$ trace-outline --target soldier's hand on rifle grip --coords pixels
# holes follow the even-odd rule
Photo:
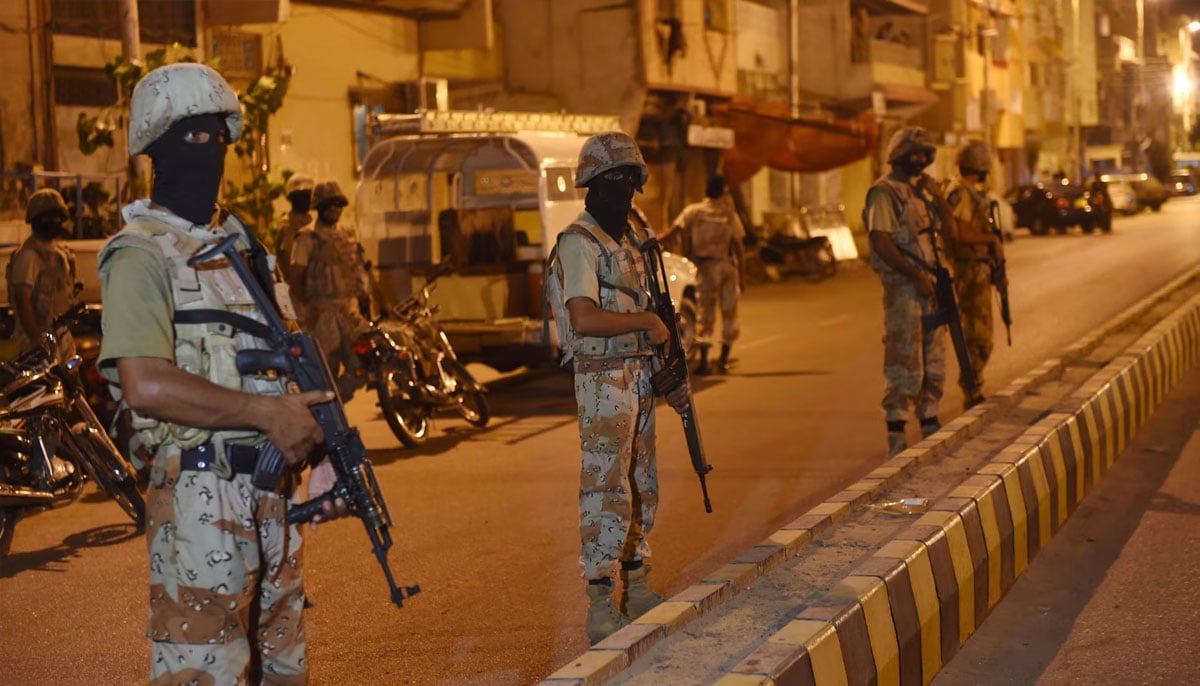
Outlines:
[[[652,312],[648,312],[649,317],[652,319],[645,330],[648,336],[650,343],[654,345],[661,345],[668,342],[670,338],[670,331],[666,325],[656,313]]]
[[[668,403],[677,413],[682,414],[686,409],[691,396],[690,385],[684,382],[665,396]]]
[[[316,466],[309,475],[308,492],[309,499],[316,499],[329,491],[336,485],[336,474],[330,461],[326,459]],[[345,501],[340,497],[333,501],[322,503],[322,513],[311,520],[310,528],[315,531],[319,522],[338,518],[348,513]]]
[[[933,298],[935,295],[935,282],[932,276],[924,272],[918,272],[914,281],[914,287],[919,295],[926,298]]]
[[[310,454],[324,442],[324,433],[308,408],[312,405],[334,400],[337,396],[332,392],[320,390],[286,395],[279,398],[270,398],[271,405],[267,411],[267,421],[263,430],[280,451],[289,465],[296,466],[305,464]]]

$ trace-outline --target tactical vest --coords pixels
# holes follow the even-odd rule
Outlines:
[[[308,303],[326,299],[341,300],[358,297],[362,292],[360,281],[363,270],[359,245],[352,228],[335,226],[331,236],[316,227],[309,235],[313,241],[313,248],[305,269],[305,292]]]
[[[927,267],[932,266],[932,256],[926,254],[921,245],[920,233],[928,232],[928,240],[932,243],[936,238],[934,231],[937,219],[921,199],[916,196],[916,190],[912,189],[911,201],[906,201],[906,198],[897,187],[901,182],[890,181],[885,177],[877,180],[869,189],[862,216],[864,226],[870,231],[868,216],[873,194],[882,193],[888,198],[901,229],[891,236],[897,248],[909,259],[918,260]],[[872,251],[870,258],[871,268],[881,275],[907,279],[897,273]]]
[[[64,244],[58,241],[43,241],[31,236],[10,259],[6,274],[11,301],[12,285],[12,264],[20,252],[29,251],[35,253],[41,264],[35,282],[32,286],[32,306],[37,324],[41,330],[47,331],[56,318],[70,308],[74,301],[74,291],[76,268],[73,252]],[[18,326],[18,340],[22,351],[33,344],[25,331]]]
[[[608,311],[630,313],[648,311],[652,307],[644,256],[636,246],[649,239],[645,232],[630,226],[626,241],[618,243],[587,217],[583,215],[562,232],[582,235],[598,246],[597,276],[600,287],[600,308]],[[573,359],[578,363],[600,360],[616,360],[653,354],[653,348],[645,331],[636,331],[609,337],[579,336],[571,326],[564,302],[560,296],[551,300],[560,336],[560,344],[564,351],[563,364]],[[547,278],[561,279],[561,274],[556,264],[556,255],[552,255]]]
[[[218,260],[196,269],[187,264],[188,258],[212,245],[151,217],[139,216],[128,222],[125,228],[107,243],[98,256],[100,275],[105,278],[111,255],[121,249],[144,249],[161,261],[170,279],[173,303],[174,347],[174,364],[182,370],[202,377],[222,387],[257,395],[281,397],[286,391],[280,378],[240,374],[235,365],[238,350],[270,348],[264,341],[219,318],[222,313],[233,313],[263,323],[267,321],[258,309],[241,279],[229,264]],[[131,411],[131,418],[137,441],[154,453],[163,445],[175,445],[183,450],[210,442],[256,444],[266,441],[262,433],[252,430],[212,430],[184,426],[143,416]],[[226,468],[224,450],[217,450],[218,474]],[[231,221],[225,227],[229,233],[241,233],[240,225]],[[116,386],[110,386],[121,405],[127,407]],[[239,242],[240,247],[247,248],[244,236]]]
[[[990,218],[987,214],[987,198],[980,193],[959,180],[947,195],[948,201],[954,211],[956,219],[961,219],[957,206],[959,202],[967,204],[969,221],[982,223],[981,231],[986,233],[991,231]],[[989,245],[977,243],[965,243],[960,240],[955,242],[949,251],[952,259],[962,261],[988,258],[989,254]],[[959,224],[957,233],[960,237],[967,228]]]
[[[732,213],[730,209],[710,200],[698,204],[698,208],[689,213],[688,227],[690,232],[690,256],[695,259],[729,259],[731,255],[731,242],[735,240]]]

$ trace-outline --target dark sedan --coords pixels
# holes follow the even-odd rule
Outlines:
[[[1197,191],[1195,180],[1191,172],[1185,169],[1180,169],[1172,172],[1166,185],[1169,191],[1172,195],[1195,195]]]
[[[1028,228],[1033,235],[1043,235],[1054,229],[1063,234],[1071,225],[1078,225],[1086,233],[1090,233],[1099,225],[1103,224],[1103,208],[1092,202],[1089,191],[1075,185],[1054,182],[1019,186],[1009,191],[1006,197],[1014,209],[1015,226]]]

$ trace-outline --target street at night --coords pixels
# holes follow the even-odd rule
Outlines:
[[[395,521],[391,563],[399,581],[422,586],[402,610],[393,607],[361,526],[354,519],[326,524],[305,539],[308,589],[316,607],[307,614],[312,681],[319,684],[529,684],[543,678],[589,647],[582,627],[586,603],[578,567],[577,510],[579,443],[569,375],[543,371],[498,381],[491,392],[492,423],[480,431],[449,415],[437,421],[432,438],[417,450],[400,447],[366,394],[348,404],[350,420],[360,427]],[[742,331],[730,375],[693,380],[704,443],[714,470],[708,479],[714,512],[705,515],[676,415],[660,403],[657,428],[662,498],[659,520],[651,536],[654,588],[667,596],[687,586],[883,462],[885,447],[879,401],[883,389],[880,293],[877,277],[863,265],[847,263],[835,278],[817,285],[796,280],[753,286],[744,295]],[[0,650],[0,670],[6,683],[119,684],[144,682],[150,646],[141,636],[147,612],[145,546],[115,505],[90,490],[79,503],[22,520],[0,577],[0,634],[10,638]],[[986,388],[997,389],[1050,358],[1146,295],[1200,262],[1200,200],[1185,197],[1168,202],[1161,212],[1117,219],[1113,234],[1032,237],[1023,231],[1007,247],[1014,322],[1012,349],[1000,333]],[[943,422],[959,414],[961,396],[953,386],[943,403]]]

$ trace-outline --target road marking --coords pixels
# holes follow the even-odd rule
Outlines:
[[[851,320],[851,315],[846,314],[828,319],[823,320],[817,324],[822,327],[830,327],[847,322]]]
[[[780,338],[782,334],[777,334],[739,345],[738,347],[743,350],[757,346],[771,341]]]

